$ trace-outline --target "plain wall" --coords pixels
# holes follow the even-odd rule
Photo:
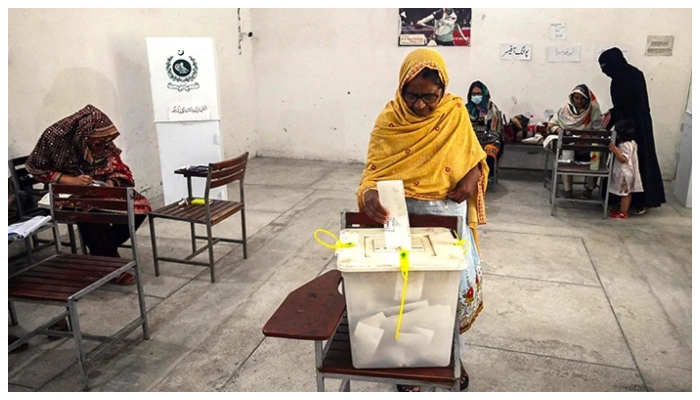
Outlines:
[[[232,157],[246,151],[255,154],[252,67],[251,39],[242,40],[242,56],[238,52],[238,11],[232,9],[8,9],[8,35],[9,61],[8,80],[9,158],[29,154],[43,131],[51,124],[75,112],[87,104],[92,104],[108,114],[122,135],[115,142],[123,151],[122,157],[135,174],[137,189],[152,200],[162,196],[162,189],[157,137],[154,122],[146,41],[146,37],[214,37],[217,57],[222,140],[225,157]],[[250,11],[241,9],[242,28],[249,31]],[[198,139],[193,136],[192,142],[195,147]]]
[[[136,175],[137,188],[150,198],[162,195],[157,140],[153,119],[145,37],[213,37],[216,45],[224,157],[232,157],[248,150],[252,155],[342,161],[365,161],[369,135],[378,113],[395,94],[401,60],[414,48],[397,46],[398,9],[241,9],[241,30],[255,33],[242,39],[242,56],[238,51],[238,9],[8,9],[8,157],[28,155],[45,127],[90,103],[106,112],[123,135],[116,142],[124,151],[123,156]],[[600,72],[594,53],[601,46],[615,44],[630,46],[629,61],[647,76],[660,165],[665,179],[673,179],[676,168],[681,123],[686,104],[691,72],[691,9],[473,9],[471,48],[438,48],[445,57],[451,78],[449,90],[463,97],[470,82],[479,78],[489,86],[495,102],[508,116],[529,111],[541,115],[546,108],[557,109],[565,102],[570,89],[579,83],[589,84],[605,110],[610,107],[608,78]],[[546,45],[582,44],[581,63],[546,63]],[[644,57],[647,35],[675,35],[672,57]],[[533,43],[532,61],[504,61],[499,58],[500,43]],[[550,23],[567,23],[566,41],[548,40]]]
[[[681,133],[680,128],[686,104],[691,73],[691,9],[480,9],[473,9],[471,47],[438,48],[446,60],[451,81],[447,90],[464,97],[472,80],[481,80],[490,88],[494,102],[509,116],[529,112],[541,117],[546,109],[556,110],[564,104],[571,89],[579,83],[586,83],[598,98],[603,112],[611,107],[609,92],[610,79],[600,72],[595,53],[601,46],[620,45],[630,47],[628,61],[644,72],[647,80],[659,160],[664,179],[674,179]],[[370,131],[380,110],[394,96],[398,83],[398,73],[403,57],[415,48],[398,46],[398,9],[252,9],[254,59],[253,60],[257,105],[257,155],[344,161],[365,161]],[[546,46],[580,44],[582,48],[581,61],[577,63],[546,63]],[[673,57],[644,57],[647,35],[675,35]],[[501,43],[532,43],[533,49],[532,61],[505,61],[500,59],[499,48]],[[567,36],[565,41],[549,40],[549,31],[551,23],[567,23]]]

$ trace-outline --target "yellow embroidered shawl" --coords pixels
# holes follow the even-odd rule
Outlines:
[[[432,114],[426,117],[420,117],[413,114],[401,96],[402,87],[426,67],[437,70],[446,88],[449,80],[443,58],[437,51],[430,49],[418,49],[411,52],[405,59],[400,70],[399,85],[394,99],[388,103],[379,115],[371,134],[366,164],[357,194],[359,209],[364,210],[364,195],[367,190],[376,189],[376,182],[384,180],[403,180],[406,197],[424,200],[442,200],[470,170],[481,163],[484,178],[479,182],[478,189],[468,201],[467,222],[473,233],[478,248],[477,224],[485,224],[485,207],[483,197],[487,186],[488,170],[486,155],[475,135],[464,102],[460,97],[446,93]]]

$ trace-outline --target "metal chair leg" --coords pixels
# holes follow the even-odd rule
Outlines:
[[[314,342],[315,348],[316,370],[316,374],[317,392],[325,392],[325,386],[323,374],[318,370],[321,368],[323,360],[323,343],[321,340],[317,340]]]
[[[460,324],[459,313],[456,313],[455,324],[453,336],[452,350],[453,354],[452,356],[454,361],[454,375],[455,381],[452,388],[453,391],[458,392],[460,391],[460,380],[462,367],[461,352]]]
[[[609,191],[606,191],[603,209],[604,215],[603,214],[603,219],[607,219],[608,217],[608,213],[609,195]]]
[[[558,188],[558,185],[557,166],[555,165],[553,170],[551,184],[551,208],[550,215],[554,216],[555,211],[556,199],[556,192]]]
[[[155,227],[155,219],[149,214],[149,224],[153,256],[155,272],[155,277],[160,275],[159,269],[158,258],[156,238]]]
[[[145,297],[138,264],[134,267],[134,271],[137,285],[137,292],[141,317],[143,334],[144,340],[149,340],[150,336],[147,317],[147,313],[145,301]]]
[[[210,269],[211,281],[213,284],[215,281],[215,269],[213,243],[212,232],[211,221],[207,221],[206,227],[207,229],[208,251],[209,255],[209,264]]]
[[[243,244],[243,251],[244,259],[247,259],[247,237],[246,233],[245,212],[245,206],[241,211],[242,230]]]
[[[77,254],[76,238],[75,235],[74,228],[73,224],[69,224],[67,225],[68,229],[69,241],[72,254]],[[56,237],[53,239],[57,240],[60,240],[60,237]]]
[[[77,304],[72,300],[68,305],[70,326],[72,330],[74,339],[75,341],[79,367],[82,373],[84,382],[84,389],[85,391],[89,390],[89,380],[87,366],[87,362],[83,345],[82,335],[78,319]]]
[[[80,244],[81,254],[86,255],[88,255],[88,251],[86,246],[85,241],[82,235],[82,233],[79,228],[78,231],[78,237],[80,241]]]
[[[191,239],[192,251],[193,255],[197,250],[196,239],[195,224],[191,222],[190,223]]]
[[[14,304],[12,301],[8,301],[8,309],[10,317],[11,325],[12,326],[16,326],[18,325],[18,321]]]
[[[33,238],[34,237],[30,236],[24,239],[25,247],[27,254],[27,259],[30,266],[34,263],[33,256],[32,251],[33,253]]]
[[[549,152],[547,149],[545,152],[545,158],[544,173],[544,177],[543,181],[544,185],[544,188],[547,188],[547,170],[549,163]]]

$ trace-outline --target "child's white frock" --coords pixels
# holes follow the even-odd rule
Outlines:
[[[639,164],[637,154],[637,144],[634,140],[620,143],[618,147],[620,151],[627,159],[627,163],[620,163],[615,157],[613,165],[611,180],[609,187],[609,192],[619,196],[626,196],[634,192],[643,192],[642,180],[639,171]]]

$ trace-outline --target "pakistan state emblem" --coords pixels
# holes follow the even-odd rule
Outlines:
[[[191,56],[184,56],[184,51],[179,49],[176,56],[171,56],[167,59],[166,66],[166,70],[169,78],[172,82],[168,83],[167,87],[171,89],[179,91],[177,92],[188,91],[199,88],[199,84],[194,82],[197,76],[198,70],[198,66],[196,60]]]

